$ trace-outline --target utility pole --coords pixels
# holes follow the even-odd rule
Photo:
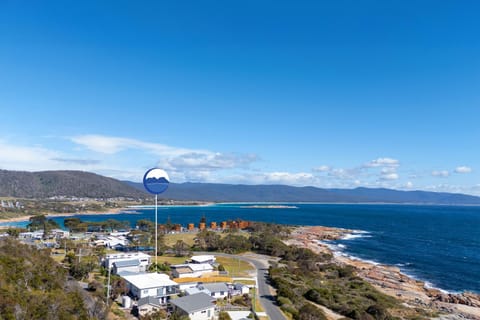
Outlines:
[[[157,269],[158,265],[158,227],[157,208],[157,199],[158,195],[156,193],[155,196],[155,267],[157,273],[158,271]]]
[[[111,267],[108,265],[107,264],[108,269],[108,273],[107,290],[107,306],[109,305],[110,289],[110,283]]]

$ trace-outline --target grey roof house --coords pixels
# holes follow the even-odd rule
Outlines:
[[[170,304],[173,306],[174,310],[179,312],[182,314],[189,316],[191,320],[206,320],[215,319],[215,305],[214,303],[215,299],[206,293],[201,292],[195,294],[186,296],[179,298],[170,300]]]

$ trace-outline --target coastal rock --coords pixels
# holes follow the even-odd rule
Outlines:
[[[352,259],[341,255],[334,255],[335,263],[343,265],[349,265],[355,268],[357,275],[369,282],[379,290],[402,301],[408,308],[420,308],[429,311],[441,313],[437,319],[447,320],[462,319],[480,320],[480,296],[473,293],[452,294],[443,292],[437,289],[425,287],[425,283],[411,278],[401,272],[399,268],[394,266],[378,265],[359,260]],[[300,227],[294,230],[291,234],[292,238],[285,242],[290,245],[295,245],[308,248],[317,253],[332,253],[329,247],[320,240],[337,240],[356,232],[352,230],[316,226],[314,227]]]
[[[467,305],[468,306],[476,307],[480,308],[480,296],[476,295],[472,293],[456,294],[450,294],[440,293],[433,296],[432,297],[433,301],[438,301],[447,303]]]

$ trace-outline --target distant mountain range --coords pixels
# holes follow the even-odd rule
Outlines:
[[[464,205],[480,205],[480,197],[462,194],[445,193],[421,191],[403,191],[380,188],[326,189],[311,187],[297,187],[282,185],[243,185],[200,183],[184,183],[180,184],[170,183],[169,188],[163,193],[159,197],[164,199],[198,201],[225,202],[316,202],[339,203],[404,203],[421,204]],[[143,191],[143,184],[127,181],[124,182]]]
[[[163,193],[159,195],[161,199],[192,201],[223,202],[315,202],[338,203],[401,203],[424,204],[463,205],[480,205],[480,197],[462,194],[443,193],[420,191],[403,191],[379,188],[333,189],[325,189],[313,187],[297,187],[282,185],[245,185],[198,183],[170,183],[169,188]],[[0,197],[35,198],[46,198],[56,196],[68,196],[98,198],[129,197],[136,198],[153,197],[145,191],[143,184],[129,181],[121,181],[92,173],[79,171],[55,171],[29,172],[0,170]]]
[[[149,196],[143,191],[128,185],[118,180],[87,172],[77,171],[52,171],[34,172],[14,171],[0,170],[0,196],[5,197],[30,198],[47,198],[57,196],[100,198],[129,197],[138,198],[145,198]]]

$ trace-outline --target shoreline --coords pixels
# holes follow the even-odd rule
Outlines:
[[[130,206],[109,209],[108,211],[98,212],[100,211],[90,211],[59,213],[43,213],[47,217],[67,217],[87,215],[114,215],[118,214],[127,213],[130,211],[135,211],[135,209],[147,209],[154,208],[154,205],[134,205]],[[7,226],[2,226],[1,224],[7,223],[11,223],[28,221],[28,220],[35,215],[26,215],[22,216],[7,218],[2,218],[0,217],[0,228],[4,228]],[[158,205],[159,209],[162,208],[187,207],[203,207],[215,205],[217,203],[210,202],[205,203],[186,205]]]
[[[472,292],[453,293],[440,289],[430,287],[428,283],[405,274],[397,266],[381,264],[344,255],[332,249],[326,241],[345,239],[343,238],[362,233],[358,230],[351,230],[338,228],[314,226],[295,227],[287,244],[301,246],[309,249],[316,253],[327,253],[332,254],[334,263],[353,266],[357,274],[380,291],[401,301],[407,306],[413,308],[420,308],[444,314],[454,315],[460,319],[480,319],[480,295]]]
[[[89,211],[70,213],[43,213],[47,218],[56,217],[67,217],[87,215],[110,215],[121,214],[127,211],[131,211],[132,208],[125,207],[127,208],[113,208],[107,212]],[[0,224],[29,221],[29,219],[36,215],[28,215],[22,216],[2,219],[0,217]],[[0,228],[6,226],[0,226]]]

